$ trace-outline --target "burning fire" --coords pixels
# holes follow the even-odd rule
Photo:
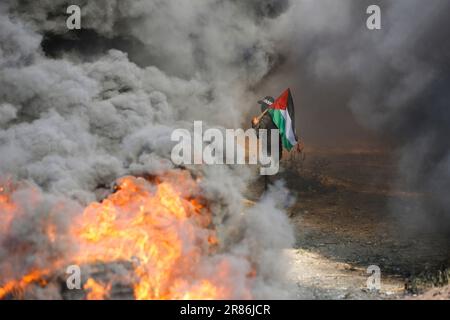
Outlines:
[[[12,294],[17,297],[21,298],[26,287],[31,283],[37,282],[41,286],[47,285],[47,281],[43,278],[46,273],[46,271],[35,270],[24,276],[21,280],[15,281],[10,281],[6,283],[3,287],[0,287],[0,299],[2,299],[8,294]]]
[[[101,202],[95,202],[86,207],[82,213],[75,218],[69,231],[70,238],[78,247],[78,251],[65,262],[69,264],[86,265],[98,263],[130,262],[134,271],[133,290],[135,299],[224,299],[233,297],[233,271],[227,259],[218,254],[218,240],[212,224],[212,215],[205,202],[199,195],[200,191],[197,183],[187,171],[175,171],[151,180],[129,176],[119,179],[115,192]],[[48,271],[33,270],[21,279],[3,283],[0,277],[0,298],[13,294],[18,289],[24,290],[29,283],[38,283],[42,286],[47,285],[41,277]],[[86,299],[107,299],[112,287],[112,283],[104,283],[91,277],[84,284],[83,288],[87,293]],[[14,213],[17,209],[3,186],[0,193],[0,213]],[[49,224],[45,232],[49,241],[54,242],[57,238],[56,226]],[[244,288],[241,298],[250,298],[249,290]],[[252,274],[247,280],[251,282]]]
[[[109,285],[105,286],[97,282],[93,279],[89,278],[83,287],[84,289],[88,291],[87,298],[89,300],[102,300],[108,297],[109,292],[111,288],[111,286]]]
[[[2,223],[0,223],[0,232],[4,232],[5,230],[9,228],[11,222],[14,217],[15,212],[17,212],[17,208],[15,204],[10,197],[10,191],[13,187],[11,181],[7,180],[4,182],[0,181],[0,205],[2,216],[1,214]]]

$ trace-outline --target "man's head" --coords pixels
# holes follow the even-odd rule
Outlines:
[[[263,112],[273,104],[275,100],[274,98],[270,96],[267,96],[263,99],[258,101],[258,102],[261,106],[261,112]]]

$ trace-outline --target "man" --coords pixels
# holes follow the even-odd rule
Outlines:
[[[268,155],[266,156],[271,156],[271,145],[272,129],[278,129],[274,122],[273,122],[272,118],[267,110],[275,101],[274,97],[269,96],[265,96],[267,97],[257,102],[260,104],[262,115],[258,118],[253,119],[252,126],[256,131],[258,138],[260,138],[259,133],[260,129],[267,129],[267,140],[265,141],[266,149],[265,153],[264,146],[262,152]],[[282,154],[282,144],[281,135],[278,134],[279,154],[279,160],[281,160]],[[268,188],[269,180],[271,180],[275,177],[270,178],[266,175],[263,177],[264,181],[264,189],[267,190]]]
[[[261,112],[265,114],[259,119],[254,119],[252,122],[252,126],[256,131],[258,137],[259,139],[259,129],[267,129],[267,152],[270,157],[271,153],[271,139],[272,129],[278,129],[269,113],[265,111],[275,102],[274,98],[270,96],[266,96],[266,97],[258,102],[261,107]],[[279,158],[281,161],[282,153],[282,145],[281,136],[279,135]]]

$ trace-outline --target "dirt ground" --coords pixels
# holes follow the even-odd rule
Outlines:
[[[282,171],[278,176],[285,181],[288,188],[296,197],[296,203],[288,210],[296,235],[296,246],[287,252],[292,258],[292,271],[290,276],[297,284],[298,289],[297,296],[301,299],[390,299],[409,298],[412,294],[404,288],[415,277],[425,272],[433,272],[450,265],[450,236],[419,224],[417,220],[407,217],[410,211],[422,202],[424,195],[403,188],[399,183],[394,183],[396,170],[394,158],[388,153],[375,150],[369,151],[325,152],[318,150],[306,150],[304,156],[287,157],[282,162]],[[377,291],[367,290],[367,268],[371,265],[378,265],[381,271],[381,289]],[[252,188],[252,196],[258,198],[264,191],[263,179],[259,178]]]

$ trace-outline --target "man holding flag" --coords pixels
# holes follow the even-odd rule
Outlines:
[[[271,137],[273,129],[278,129],[271,117],[268,109],[272,106],[275,101],[273,97],[268,96],[263,99],[257,102],[260,104],[262,112],[260,116],[252,120],[252,127],[257,130],[257,134],[258,138],[261,138],[259,134],[260,129],[267,129],[267,137],[265,143],[266,143],[267,153],[270,157],[271,147],[271,141],[272,141]],[[281,135],[279,138],[279,159],[281,159],[282,153],[282,146]]]
[[[295,127],[295,115],[292,95],[290,90],[288,87],[275,101],[272,97],[268,96],[258,102],[261,106],[262,114],[258,117],[253,119],[252,123],[252,127],[258,130],[261,129],[267,129],[270,133],[270,129],[279,129],[280,135],[280,158],[281,160],[282,146],[289,151],[295,146],[297,146],[300,152],[301,146],[298,142]]]
[[[281,159],[283,147],[289,151],[295,146],[297,147],[297,151],[301,152],[303,148],[302,144],[298,142],[295,127],[295,117],[293,100],[290,89],[288,87],[275,101],[273,97],[268,96],[258,102],[261,106],[261,110],[262,112],[260,116],[253,119],[252,123],[252,127],[257,130],[262,129],[267,129],[268,133],[267,138],[267,151],[270,152],[271,130],[274,129],[279,129],[279,159]],[[267,189],[267,181],[266,179],[265,184]]]

